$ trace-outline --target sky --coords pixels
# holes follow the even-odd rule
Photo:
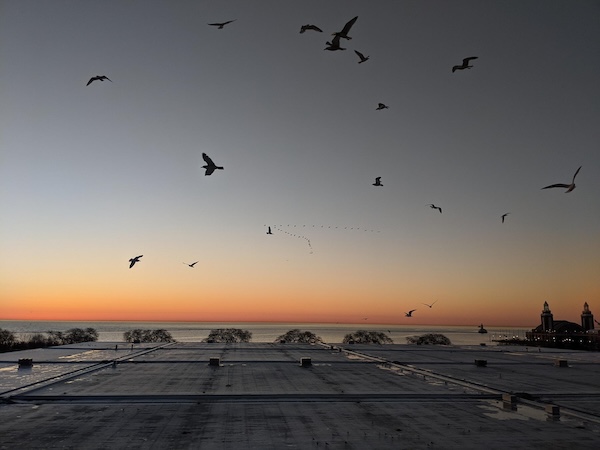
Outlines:
[[[584,301],[600,316],[600,1],[505,0],[425,1],[136,0],[120,1],[54,0],[50,2],[0,0],[0,320],[138,320],[319,322],[453,325],[538,326],[544,301],[548,302],[555,318],[579,322]],[[340,39],[344,51],[324,51],[326,41],[357,15],[349,40]],[[205,177],[202,153],[225,168]],[[575,190],[540,188],[557,183],[569,183],[579,166]],[[477,56],[469,70],[451,70],[468,56]],[[324,31],[298,33],[305,24],[315,24]],[[207,24],[236,19],[221,30]],[[354,49],[371,58],[361,65]],[[144,255],[130,270],[129,258]],[[112,80],[86,82],[99,74]],[[379,101],[390,108],[376,111]],[[381,176],[382,187],[372,185]]]

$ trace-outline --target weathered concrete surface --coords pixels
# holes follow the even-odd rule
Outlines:
[[[330,347],[288,344],[220,344],[184,343],[155,348],[130,348],[99,343],[57,350],[17,357],[33,357],[34,366],[29,373],[18,370],[5,354],[0,355],[0,383],[3,402],[0,406],[0,448],[40,448],[271,449],[296,448],[360,449],[421,448],[456,449],[504,448],[593,449],[600,448],[600,354],[579,352],[557,353],[495,347],[482,348],[430,347],[399,345],[371,346],[345,346],[349,353]],[[517,393],[517,411],[503,408],[501,393]],[[561,408],[560,420],[548,420],[544,407],[551,402]],[[558,357],[569,360],[569,368],[554,367],[553,362]],[[210,357],[220,357],[221,367],[208,366]],[[301,357],[311,357],[311,367],[300,367]],[[488,367],[476,367],[474,359],[487,359]],[[43,382],[44,374],[59,377]]]

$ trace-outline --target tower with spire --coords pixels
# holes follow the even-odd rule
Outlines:
[[[554,324],[553,315],[546,300],[543,306],[543,310],[541,314],[541,319],[542,331],[549,332],[554,330]]]
[[[593,315],[590,310],[587,302],[585,302],[581,316],[581,323],[582,327],[586,332],[592,330],[594,330],[594,319]]]

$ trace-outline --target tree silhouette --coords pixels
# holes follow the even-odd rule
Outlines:
[[[408,344],[427,345],[451,345],[450,339],[445,336],[441,334],[432,333],[430,334],[426,334],[419,336],[412,336],[406,337]]]
[[[252,335],[251,331],[234,328],[228,328],[224,329],[217,329],[211,330],[208,337],[203,340],[203,342],[218,343],[231,343],[250,342]]]
[[[302,331],[298,329],[293,329],[276,338],[274,342],[285,343],[306,343],[313,344],[319,342],[323,342],[321,338],[313,333],[309,331]]]
[[[162,329],[150,330],[135,329],[124,332],[123,337],[126,342],[137,343],[145,343],[168,342],[175,342],[175,340],[170,333],[166,330]]]
[[[359,330],[354,333],[346,334],[342,342],[342,343],[346,344],[350,344],[354,343],[359,344],[392,344],[393,340],[388,336],[385,333],[372,331],[363,330]]]

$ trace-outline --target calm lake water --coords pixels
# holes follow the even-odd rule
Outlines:
[[[122,342],[124,331],[136,329],[163,329],[169,331],[175,340],[182,342],[199,342],[208,336],[211,330],[219,328],[240,328],[252,332],[252,342],[274,342],[277,337],[292,329],[299,329],[303,331],[310,331],[321,337],[325,343],[341,343],[346,334],[361,330],[384,332],[397,344],[406,343],[406,337],[432,333],[441,333],[448,337],[454,345],[478,345],[482,343],[493,345],[492,340],[508,337],[524,337],[527,330],[520,328],[512,328],[486,327],[488,334],[479,334],[477,326],[410,326],[372,325],[367,323],[353,324],[286,323],[226,323],[204,322],[147,322],[105,321],[89,322],[67,321],[0,321],[0,328],[14,332],[18,338],[26,339],[28,335],[50,331],[65,331],[72,328],[94,328],[99,334],[99,342]]]

